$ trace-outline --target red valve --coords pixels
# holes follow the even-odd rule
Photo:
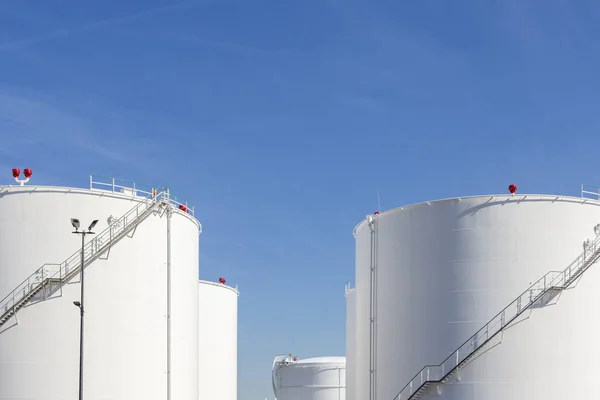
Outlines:
[[[179,204],[179,208],[182,212],[183,211],[187,213],[188,211],[187,207],[185,205],[181,204],[180,206]]]
[[[21,172],[19,168],[14,168],[13,167],[12,172],[14,178],[18,178],[19,177]]]
[[[220,276],[219,281],[221,284],[225,284],[226,282],[226,281],[222,276],[221,278]]]
[[[375,215],[380,215],[380,212],[378,211],[373,214]]]
[[[297,357],[295,357],[294,356],[293,361],[297,361]]]
[[[24,169],[24,173],[25,177],[29,179],[32,175],[32,170],[28,168],[26,169]]]
[[[515,194],[517,190],[517,186],[514,184],[510,184],[512,185],[509,185],[508,189],[511,194]]]

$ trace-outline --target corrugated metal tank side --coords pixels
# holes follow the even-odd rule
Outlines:
[[[279,367],[277,371],[278,383],[277,400],[345,400],[346,390],[346,366],[345,357],[323,357],[319,358],[300,360],[299,362]]]
[[[355,297],[356,291],[354,288],[346,291],[346,400],[355,400],[355,390],[356,382],[355,371],[354,371],[356,363],[356,301]]]
[[[199,306],[199,335],[198,339],[199,379],[198,385],[199,399],[224,400],[237,400],[238,344],[238,292],[234,288],[217,283],[204,281],[200,281],[198,302]]]
[[[388,211],[377,217],[377,311],[377,400],[393,399],[407,382],[426,364],[439,364],[480,328],[537,280],[552,270],[562,270],[581,253],[584,240],[594,237],[593,227],[600,221],[600,203],[576,198],[534,195],[484,196],[431,202]],[[600,305],[600,298],[597,294],[597,281],[600,277],[599,266],[593,266],[573,289],[563,293],[556,305],[532,310],[522,322],[510,328],[460,372],[460,385],[452,381],[440,387],[440,394],[430,395],[445,400],[497,400],[511,398],[538,400],[553,398],[585,398],[595,389],[593,384],[600,347],[596,339],[600,324],[588,313]],[[357,231],[357,252],[371,253],[369,234],[364,223]],[[363,275],[356,288],[365,287],[368,282]],[[357,270],[366,268],[365,261],[358,262]],[[568,352],[562,344],[568,344]]]
[[[130,398],[163,399],[166,392],[166,245],[166,217],[155,214],[141,223],[132,234],[112,246],[107,259],[98,259],[86,268],[86,305],[84,391],[89,398]],[[139,200],[129,197],[69,188],[24,187],[4,190],[0,195],[0,298],[4,296],[45,263],[59,263],[81,249],[80,237],[71,233],[70,218],[77,217],[84,226],[94,219],[100,219],[95,231],[100,232],[106,228],[108,216],[120,217],[134,207]],[[79,276],[75,278],[51,299],[26,306],[17,314],[18,324],[14,318],[0,329],[0,398],[62,399],[78,397],[79,313],[72,303],[80,297]],[[185,218],[186,222],[174,229],[184,235],[198,226],[196,220],[177,214],[174,219]],[[176,250],[187,254],[178,256],[197,266],[197,243],[194,248]],[[185,395],[188,400],[197,400]]]

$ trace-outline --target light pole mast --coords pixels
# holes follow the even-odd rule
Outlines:
[[[81,235],[81,264],[80,281],[81,289],[80,300],[72,302],[80,309],[80,333],[79,366],[79,400],[83,400],[83,366],[84,344],[84,288],[85,290],[84,281],[85,244],[85,236],[89,234],[92,235],[96,233],[91,231],[99,220],[94,220],[90,225],[87,231],[79,231],[80,223],[78,219],[71,218],[71,223],[75,230],[73,234]]]

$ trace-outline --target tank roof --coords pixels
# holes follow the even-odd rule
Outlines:
[[[175,207],[176,211],[186,215],[197,223],[202,230],[201,226],[195,217],[194,207],[185,200],[173,194],[169,188],[159,185],[154,187],[116,178],[94,175],[90,175],[88,188],[63,187],[59,186],[27,185],[22,184],[14,185],[0,185],[0,196],[6,194],[31,193],[51,193],[80,194],[95,196],[104,196],[136,201],[145,201],[149,199],[153,199],[161,192],[168,193],[168,201]]]
[[[582,196],[580,197],[560,195],[540,194],[518,194],[513,195],[509,194],[481,195],[458,197],[448,198],[429,201],[425,201],[397,207],[386,210],[379,213],[381,215],[387,214],[407,209],[425,206],[429,206],[446,202],[477,199],[488,199],[488,203],[494,201],[495,203],[504,202],[512,202],[517,203],[527,201],[562,201],[592,204],[600,206],[600,194],[598,199],[593,199],[588,197],[584,197],[582,191]],[[356,236],[356,232],[366,220],[366,217],[356,225],[353,231],[353,235]]]
[[[230,290],[234,292],[239,295],[239,290],[237,284],[235,287],[223,284],[219,282],[209,281],[203,280],[199,280],[198,283],[204,285],[210,285],[221,288]]]
[[[298,364],[346,364],[346,357],[336,356],[325,356],[323,357],[316,357],[304,359],[300,359],[295,363]]]

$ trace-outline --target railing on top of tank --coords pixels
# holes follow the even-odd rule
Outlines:
[[[592,241],[588,239],[582,253],[562,271],[550,271],[532,285],[486,324],[452,353],[440,365],[427,365],[420,370],[399,393],[393,400],[409,400],[424,384],[442,381],[457,369],[489,341],[525,311],[535,305],[548,292],[553,289],[561,290],[567,287],[579,276],[597,260],[600,249],[600,234]]]
[[[108,177],[97,175],[90,175],[90,189],[95,190],[102,190],[134,196],[143,197],[151,199],[159,192],[164,191],[168,193],[169,201],[179,209],[187,212],[193,216],[194,214],[194,206],[189,204],[188,201],[170,193],[170,189],[166,187],[162,186],[153,187],[148,185],[140,184],[135,182],[112,177]]]
[[[343,293],[347,294],[352,288],[350,280],[348,280],[345,284],[345,292]]]
[[[581,197],[584,198],[589,198],[591,199],[600,200],[600,187],[592,185],[581,184]]]

